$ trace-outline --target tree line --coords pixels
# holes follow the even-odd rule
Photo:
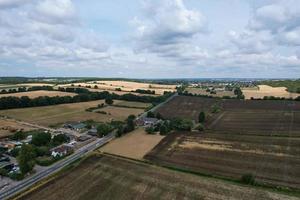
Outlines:
[[[35,107],[42,106],[55,105],[69,103],[74,103],[91,101],[96,100],[108,99],[108,98],[117,100],[134,101],[140,102],[157,104],[164,101],[173,94],[171,93],[167,93],[162,96],[139,96],[132,94],[126,94],[122,95],[112,94],[106,91],[101,92],[96,92],[80,93],[77,95],[72,97],[70,96],[54,96],[56,97],[43,96],[31,99],[27,96],[17,97],[10,96],[8,97],[4,97],[0,98],[0,110],[7,109],[18,108]]]

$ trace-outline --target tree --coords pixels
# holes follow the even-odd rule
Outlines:
[[[136,117],[133,115],[129,115],[126,121],[127,126],[126,124],[126,130],[129,132],[134,130],[135,128],[135,121],[134,121]]]
[[[52,138],[51,143],[53,146],[57,146],[64,143],[68,142],[69,140],[68,136],[64,134],[59,134],[57,135],[56,135]]]
[[[12,140],[22,140],[26,139],[27,135],[23,132],[21,131],[17,131],[19,132],[13,133],[15,134],[10,137]]]
[[[159,132],[160,130],[160,135],[166,135],[168,132],[168,130],[166,126],[165,125],[161,125],[160,128]]]
[[[149,134],[153,134],[155,132],[153,127],[151,126],[147,127],[146,127],[145,131]]]
[[[162,115],[158,112],[156,114],[156,118],[159,119],[163,119]]]
[[[112,105],[113,103],[113,99],[111,97],[107,97],[105,100],[105,103],[109,105]]]
[[[147,113],[147,117],[150,118],[154,118],[155,116],[155,115],[152,111],[148,111]]]
[[[205,118],[205,114],[202,110],[199,114],[198,118],[198,122],[201,123],[203,123],[204,122],[206,117]]]
[[[49,144],[51,140],[51,134],[47,132],[39,132],[34,134],[33,134],[31,143],[36,146],[45,146]]]
[[[97,132],[100,138],[101,137],[102,137],[110,133],[113,129],[113,127],[108,124],[104,123],[103,124],[99,124],[97,128]]]
[[[21,173],[24,174],[25,174],[31,171],[34,167],[35,163],[34,158],[36,157],[34,149],[32,146],[32,145],[23,144],[21,147],[20,152],[17,158],[18,163],[20,168]]]

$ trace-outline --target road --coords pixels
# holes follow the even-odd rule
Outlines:
[[[0,198],[2,200],[7,199],[29,188],[34,184],[38,182],[52,174],[53,174],[61,169],[66,166],[87,154],[88,153],[93,151],[106,143],[111,140],[115,137],[114,133],[112,133],[91,143],[79,149],[74,153],[66,158],[52,165],[51,167],[44,170],[24,180],[19,182],[19,184],[13,187],[3,191],[1,191]]]
[[[178,96],[178,93],[175,93],[171,96],[165,101],[159,104],[148,111],[144,113],[137,117],[137,119],[145,118],[146,117],[148,112],[153,112],[157,110],[157,109],[165,104],[171,100],[175,97]]]
[[[24,180],[19,182],[17,185],[12,188],[9,188],[5,190],[1,191],[0,198],[0,200],[8,199],[21,192],[24,191],[29,188],[34,184],[38,182],[65,167],[76,160],[82,157],[88,153],[93,151],[101,146],[102,146],[115,137],[115,133],[112,133],[91,143],[77,150],[76,152],[64,159],[55,163],[48,168],[44,170],[39,172],[32,176]],[[19,121],[17,122],[34,127],[46,130],[53,132],[56,132],[57,130],[25,122]],[[157,109],[165,104],[178,95],[179,94],[175,93],[165,101],[159,104],[150,110],[148,112],[151,111],[153,112]],[[137,118],[141,118],[146,117],[147,113],[146,112]]]

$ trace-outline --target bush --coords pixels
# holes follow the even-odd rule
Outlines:
[[[253,174],[246,174],[241,177],[241,182],[249,185],[254,185],[255,183],[255,178]]]
[[[199,131],[204,131],[204,127],[203,124],[199,124],[195,129]]]
[[[27,134],[21,131],[19,131],[15,133],[11,136],[10,135],[10,139],[15,140],[17,141],[26,139],[27,135]]]
[[[205,113],[203,111],[199,113],[198,120],[199,123],[203,123],[205,120]]]
[[[20,173],[15,172],[7,174],[9,175],[9,178],[13,179],[11,180],[15,180],[19,181],[23,179],[24,179],[24,175]]]
[[[165,125],[161,125],[159,131],[160,131],[160,135],[166,135],[168,133],[168,129]]]
[[[145,131],[149,134],[154,134],[155,132],[153,127],[151,125],[150,127],[146,127]]]
[[[155,116],[155,115],[152,111],[148,111],[150,112],[147,112],[147,117],[150,118],[154,118]]]

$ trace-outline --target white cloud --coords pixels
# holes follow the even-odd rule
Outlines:
[[[45,1],[40,1],[36,7],[36,12],[34,12],[32,16],[36,21],[40,21],[45,23],[54,24],[72,24],[76,22],[76,13],[75,8],[71,0],[43,0]]]

